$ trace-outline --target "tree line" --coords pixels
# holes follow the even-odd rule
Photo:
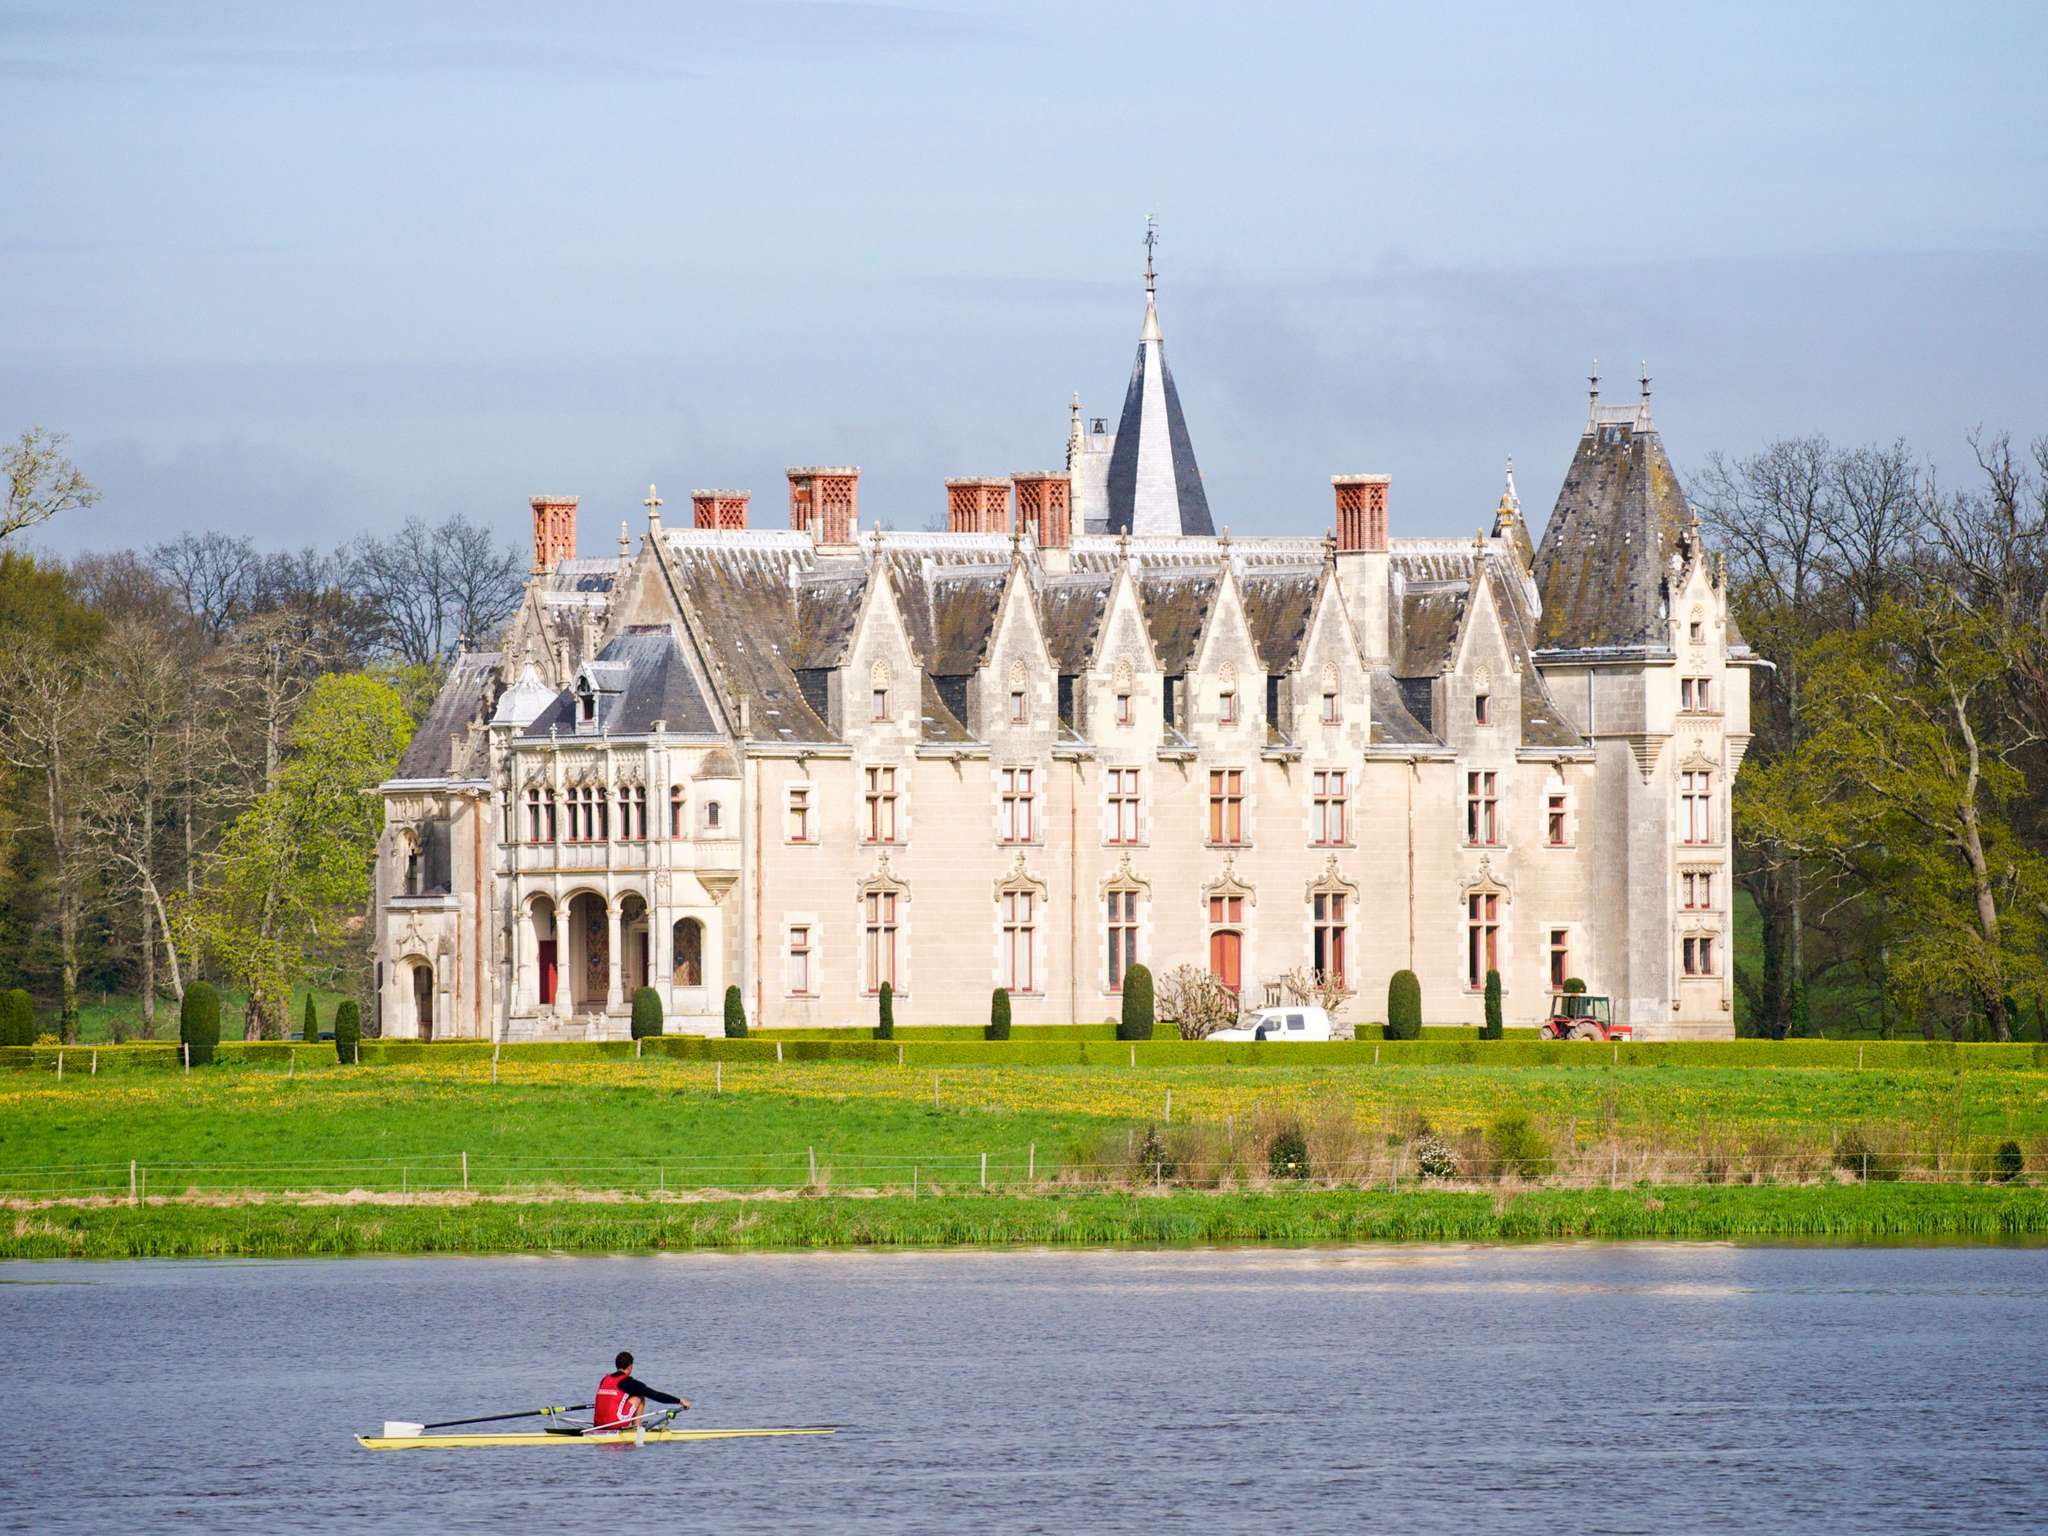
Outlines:
[[[486,643],[520,602],[525,561],[479,521],[414,519],[389,537],[362,537],[328,551],[266,552],[223,532],[188,533],[154,546],[60,560],[26,547],[34,528],[88,511],[99,497],[58,436],[34,428],[0,450],[7,488],[0,532],[0,988],[25,986],[52,1005],[63,1036],[75,1039],[82,999],[102,992],[140,995],[140,1032],[157,1032],[160,1002],[204,975],[244,993],[249,1038],[286,1032],[291,986],[315,980],[350,989],[362,979],[371,856],[382,815],[370,788],[390,774],[461,642]]]
[[[1753,674],[1751,743],[1735,787],[1738,883],[1757,911],[1761,953],[1735,975],[1751,1022],[1768,1031],[1800,1034],[1870,1022],[1886,1038],[1902,1031],[2004,1040],[2048,1026],[2048,505],[2048,436],[2024,445],[1981,431],[1968,438],[1973,463],[1962,484],[1951,485],[1903,443],[1845,449],[1816,436],[1777,441],[1749,458],[1711,457],[1693,486],[1714,547],[1726,553],[1736,620],[1768,667]]]

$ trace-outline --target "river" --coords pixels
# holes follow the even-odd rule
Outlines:
[[[1668,1244],[1256,1251],[923,1253],[0,1265],[10,1435],[0,1462],[0,1526],[35,1531],[320,1530],[703,1532],[1333,1532],[2008,1531],[2048,1525],[2048,1249],[1774,1248]],[[836,1438],[617,1449],[367,1453],[350,1438],[388,1418],[428,1419],[583,1400],[618,1348],[634,1350],[643,1377],[693,1399],[696,1426],[843,1423]]]

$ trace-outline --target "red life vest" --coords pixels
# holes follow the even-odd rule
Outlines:
[[[626,1405],[637,1401],[622,1391],[619,1384],[631,1374],[627,1371],[615,1371],[602,1378],[594,1395],[593,1406],[593,1427],[602,1430],[615,1426],[619,1423]]]

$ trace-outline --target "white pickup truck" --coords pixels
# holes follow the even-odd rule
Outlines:
[[[1277,1006],[1260,1009],[1232,1028],[1216,1031],[1205,1037],[1211,1041],[1236,1042],[1263,1040],[1292,1042],[1299,1041],[1328,1041],[1335,1038],[1330,1017],[1323,1008],[1309,1006]]]

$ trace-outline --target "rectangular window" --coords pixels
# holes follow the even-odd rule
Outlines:
[[[1466,844],[1473,846],[1499,846],[1497,775],[1494,771],[1467,772],[1467,807]]]
[[[1000,770],[999,841],[1006,843],[1026,843],[1033,839],[1033,770],[1028,768]]]
[[[865,841],[872,843],[894,842],[896,838],[896,770],[892,767],[870,767],[865,770]]]
[[[587,815],[594,811],[595,821],[594,832],[586,825],[586,832],[594,841],[610,841],[610,817],[608,797],[600,790],[591,790],[591,804],[587,809]]]
[[[793,925],[788,930],[789,986],[790,993],[801,996],[813,994],[813,981],[810,928],[803,925]]]
[[[1316,771],[1312,777],[1313,799],[1311,824],[1312,842],[1318,846],[1343,845],[1346,841],[1347,801],[1345,772],[1339,771]]]
[[[1237,845],[1243,842],[1242,770],[1212,770],[1209,776],[1209,840],[1212,844]]]
[[[1689,621],[1689,638],[1691,643],[1698,644],[1703,642],[1703,621],[1696,619]]]
[[[1570,977],[1569,931],[1563,928],[1551,928],[1548,935],[1549,981],[1551,993],[1563,993],[1565,981]]]
[[[566,842],[575,843],[580,841],[581,811],[581,791],[572,789],[567,793],[566,814]]]
[[[1712,775],[1705,771],[1687,771],[1680,774],[1680,841],[1685,844],[1704,845],[1712,842]]]
[[[1476,724],[1485,725],[1490,723],[1490,695],[1483,693],[1477,693],[1474,698],[1475,710],[1474,718]]]
[[[683,792],[681,787],[673,787],[670,794],[670,835],[672,839],[682,839],[686,833],[685,810]]]
[[[1128,691],[1116,694],[1116,723],[1120,726],[1129,726],[1132,722],[1132,708],[1131,695]]]
[[[1002,892],[1004,985],[1009,991],[1027,993],[1034,990],[1033,954],[1035,933],[1034,891]]]
[[[885,981],[894,989],[900,988],[897,973],[897,895],[894,891],[868,892],[864,899],[867,970],[866,991],[876,993]]]
[[[1113,844],[1135,844],[1139,841],[1140,809],[1139,770],[1135,768],[1108,769],[1106,777],[1109,823],[1109,842]]]
[[[1339,720],[1338,694],[1332,691],[1322,693],[1321,718],[1324,724],[1336,724]]]
[[[871,718],[875,721],[885,721],[889,719],[889,691],[885,688],[872,689],[871,702]]]
[[[1682,678],[1681,683],[1681,711],[1691,713],[1702,713],[1711,712],[1711,680],[1707,678]]]
[[[1711,872],[1684,872],[1681,877],[1681,905],[1686,910],[1713,910],[1713,876]]]
[[[1108,983],[1110,991],[1120,991],[1128,968],[1137,962],[1137,890],[1121,889],[1107,892],[1107,965]]]
[[[526,840],[530,843],[539,843],[542,837],[543,821],[540,795],[536,789],[528,792],[526,803],[527,809],[527,835]]]
[[[1467,958],[1467,986],[1474,991],[1483,988],[1487,971],[1498,969],[1498,893],[1476,892],[1467,896],[1468,953]]]
[[[1546,796],[1546,842],[1549,847],[1567,847],[1567,797],[1561,793],[1553,793]]]
[[[812,840],[811,796],[813,790],[809,785],[789,786],[787,793],[788,839],[793,842],[806,844]]]
[[[1011,716],[1012,723],[1025,723],[1027,718],[1026,711],[1026,696],[1023,690],[1013,690],[1010,694]]]
[[[545,834],[544,840],[550,843],[557,841],[557,812],[556,799],[551,789],[543,798]]]
[[[1715,939],[1710,936],[1688,936],[1682,940],[1683,972],[1686,977],[1711,977],[1717,974],[1715,967],[1716,962]]]
[[[1316,893],[1313,898],[1313,964],[1315,970],[1342,986],[1346,973],[1346,898],[1344,893]]]
[[[1234,725],[1237,720],[1237,694],[1233,691],[1224,691],[1219,696],[1219,725]]]

